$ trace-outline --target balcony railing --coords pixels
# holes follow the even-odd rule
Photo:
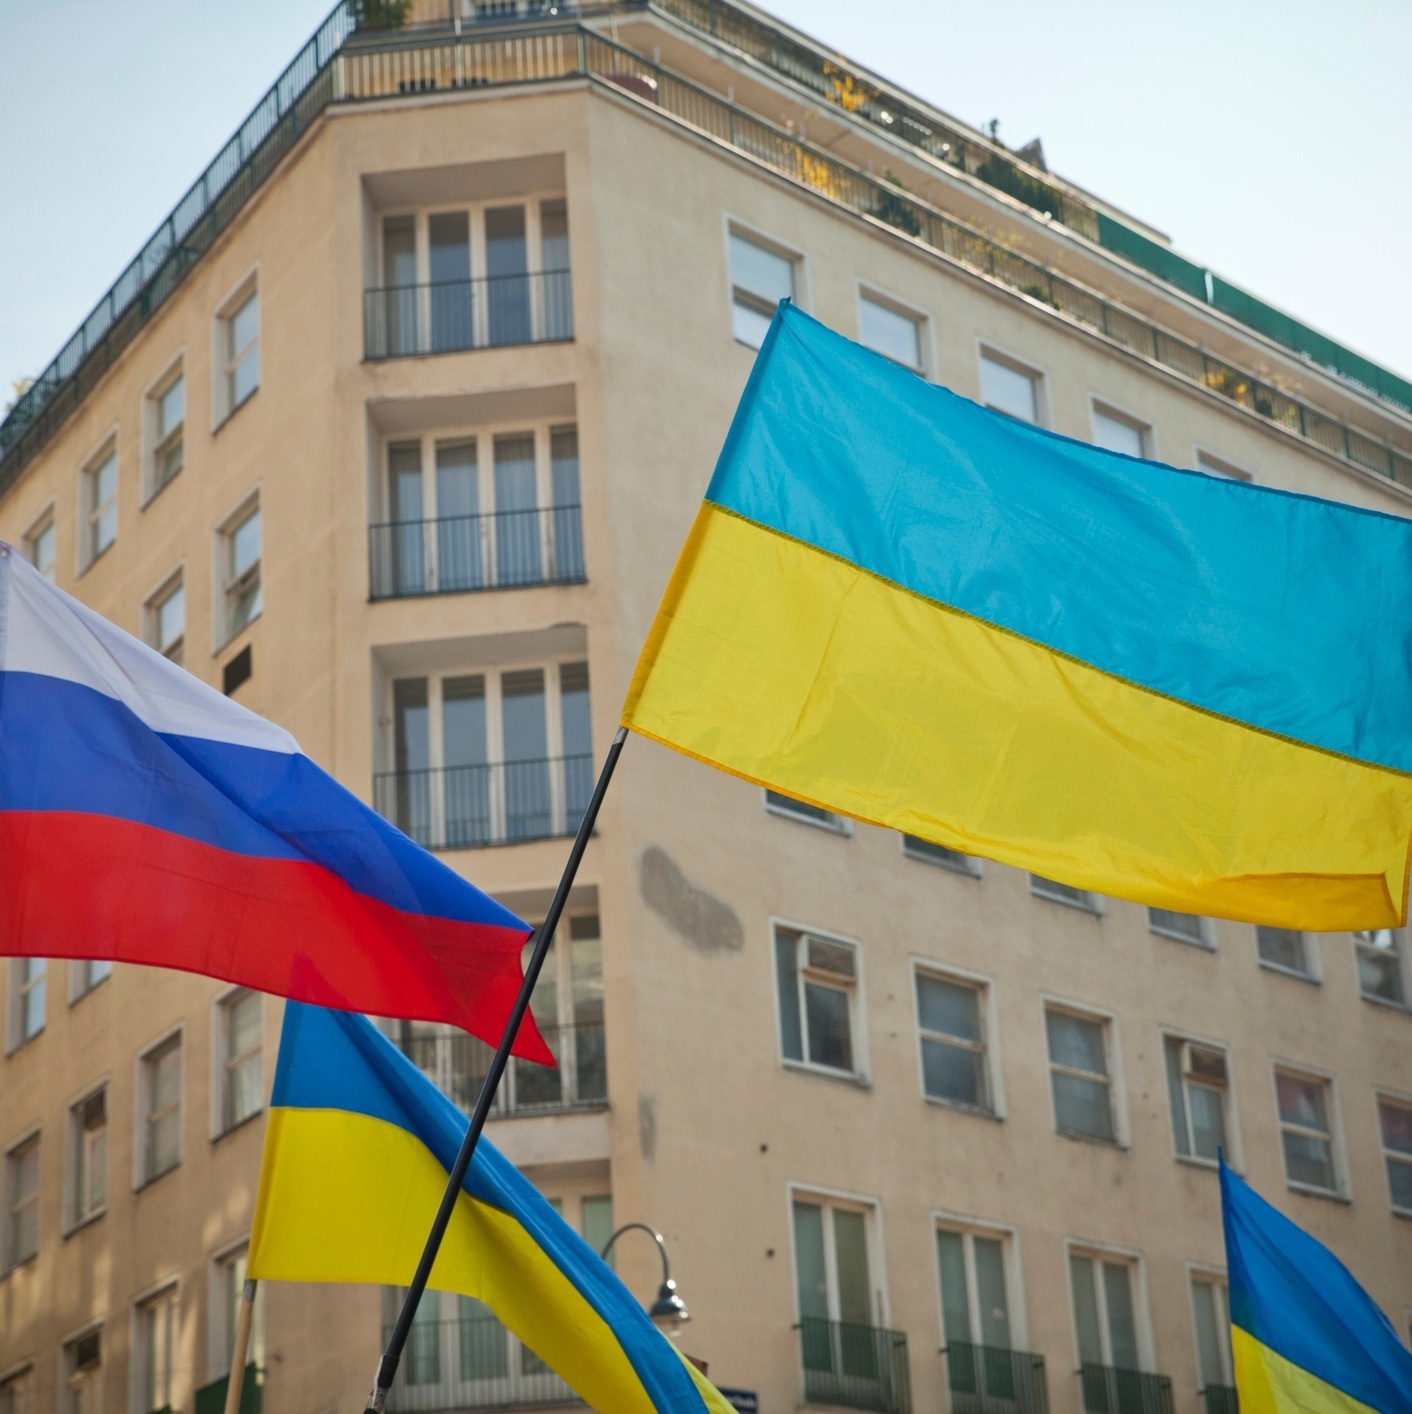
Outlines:
[[[495,1317],[480,1313],[450,1320],[419,1321],[414,1324],[400,1369],[389,1393],[387,1408],[394,1414],[431,1414],[435,1411],[458,1411],[535,1406],[583,1406],[570,1386],[509,1333]],[[392,1332],[389,1326],[383,1330],[383,1346]]]
[[[540,1024],[540,1029],[557,1063],[557,1069],[517,1059],[510,1064],[496,1094],[492,1115],[520,1115],[606,1106],[608,1098],[604,1023],[597,1020],[555,1025]],[[477,1099],[494,1050],[479,1039],[463,1034],[413,1035],[399,1039],[399,1047],[458,1107],[469,1113]]]
[[[370,599],[374,600],[561,583],[583,583],[586,577],[582,543],[581,507],[575,504],[434,519],[380,523],[369,527]]]
[[[1174,1414],[1172,1380],[1165,1375],[1097,1364],[1083,1363],[1079,1370],[1084,1408],[1088,1414]]]
[[[365,291],[365,357],[372,360],[569,340],[573,338],[571,274],[567,269],[456,281],[375,288]]]
[[[252,1364],[245,1367],[238,1407],[238,1414],[261,1414],[264,1372]],[[194,1398],[194,1414],[223,1414],[229,1382],[229,1374],[196,1390]],[[0,1402],[0,1410],[5,1407]]]
[[[374,803],[376,810],[424,847],[433,850],[474,848],[554,838],[575,834],[591,796],[594,782],[593,758],[586,754],[527,760],[378,773],[374,778]]]
[[[1238,1393],[1235,1387],[1213,1385],[1208,1385],[1200,1392],[1205,1405],[1206,1414],[1238,1414],[1239,1406]]]
[[[1044,1359],[1039,1354],[953,1341],[946,1346],[952,1414],[1048,1414],[1049,1403]]]
[[[910,1376],[906,1335],[901,1332],[804,1316],[799,1324],[806,1402],[877,1411],[887,1414],[911,1414]]]

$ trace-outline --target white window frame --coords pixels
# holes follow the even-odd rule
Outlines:
[[[1392,954],[1400,979],[1403,996],[1402,1002],[1382,997],[1364,990],[1359,966],[1363,950],[1372,952],[1379,951],[1364,942],[1358,933],[1350,934],[1355,972],[1355,982],[1361,1000],[1375,1006],[1385,1007],[1404,1013],[1412,1009],[1412,940],[1407,929],[1392,929],[1396,946]]]
[[[1337,1085],[1333,1072],[1301,1062],[1272,1056],[1270,1066],[1271,1096],[1274,1108],[1282,1171],[1285,1175],[1286,1185],[1293,1192],[1343,1203],[1352,1203],[1351,1180]],[[1326,1088],[1329,1139],[1335,1187],[1326,1189],[1290,1179],[1284,1152],[1283,1137],[1287,1123],[1281,1116],[1277,1080],[1282,1072],[1295,1079],[1322,1083]]]
[[[925,1103],[987,1119],[1004,1120],[1007,1114],[999,1036],[998,1012],[993,977],[915,954],[911,958],[912,1007],[917,1031],[917,1047],[919,1092]],[[921,973],[976,991],[982,1029],[984,1062],[991,1105],[989,1109],[981,1109],[931,1095],[926,1090],[922,1043],[923,1039],[916,978]]]
[[[7,970],[6,987],[6,1055],[11,1055],[42,1036],[47,1028],[49,1001],[50,959],[33,959],[26,957],[12,956],[5,960]],[[24,1003],[28,993],[37,985],[44,986],[44,1013],[39,1026],[34,1032],[27,1035],[23,1032]],[[21,980],[22,969],[28,961],[43,961],[44,971],[39,978],[32,978],[25,982]]]
[[[190,422],[189,396],[190,386],[186,376],[186,350],[184,346],[164,367],[143,392],[141,508],[145,509],[186,468],[189,443],[188,431]],[[158,441],[158,421],[160,400],[180,379],[185,385],[183,395],[183,415],[180,425],[180,435],[183,441],[182,465],[165,484],[159,485],[157,478],[157,460],[164,446],[175,439],[176,431],[170,431]]]
[[[227,1345],[227,1329],[233,1329],[233,1314],[228,1308],[229,1291],[224,1280],[229,1264],[249,1255],[250,1235],[246,1234],[211,1252],[208,1261],[207,1375],[209,1383],[224,1378],[231,1374],[230,1363],[233,1352]],[[263,1284],[257,1288],[247,1355],[247,1364],[264,1367],[263,1312]]]
[[[925,853],[908,843],[914,839],[923,844],[930,843],[917,836],[912,836],[903,831],[898,833],[903,856],[908,860],[928,865],[962,877],[977,879],[983,878],[983,860],[978,856],[973,856],[960,851],[953,851],[959,858],[959,863]]]
[[[1193,1339],[1193,1354],[1197,1389],[1199,1393],[1205,1388],[1200,1363],[1200,1341],[1192,1290],[1195,1283],[1202,1282],[1218,1287],[1222,1291],[1221,1306],[1217,1313],[1218,1336],[1221,1340],[1221,1357],[1225,1375],[1224,1388],[1234,1388],[1235,1380],[1229,1330],[1229,1282],[1227,1273],[1222,1269],[1203,1264],[1187,1262],[1185,1266],[1188,1305]],[[1222,1314],[1226,1319],[1223,1326]]]
[[[264,615],[264,588],[265,528],[262,484],[256,484],[215,527],[212,564],[214,613],[213,653],[218,654],[250,630]],[[260,556],[253,566],[238,576],[230,576],[228,572],[234,534],[252,514],[259,514],[261,538]],[[231,626],[231,595],[245,581],[253,577],[260,583],[262,600],[260,607],[244,625],[237,629]]]
[[[521,205],[525,213],[526,275],[533,276],[549,273],[544,265],[543,204],[562,200],[568,214],[570,203],[565,185],[553,185],[470,200],[440,201],[418,205],[396,204],[378,208],[373,214],[374,233],[372,243],[374,265],[370,289],[387,289],[386,272],[385,222],[390,219],[411,218],[413,226],[417,286],[427,286],[431,282],[430,218],[443,215],[466,214],[470,276],[473,282],[487,278],[487,243],[485,233],[485,213],[489,210]],[[572,226],[570,222],[570,271],[573,267]]]
[[[1146,905],[1147,927],[1150,934],[1168,940],[1214,953],[1217,949],[1213,919],[1203,915],[1186,915],[1197,919],[1199,937],[1194,939],[1162,925],[1154,920],[1152,916],[1154,909]],[[1179,910],[1159,910],[1169,912],[1182,912]]]
[[[1150,1312],[1145,1257],[1140,1251],[1082,1238],[1065,1237],[1064,1242],[1064,1274],[1076,1371],[1082,1364],[1077,1317],[1074,1305],[1070,1258],[1077,1256],[1097,1262],[1122,1262],[1128,1266],[1132,1275],[1130,1285],[1140,1370],[1151,1373],[1155,1371],[1155,1342]],[[1104,1365],[1112,1367],[1111,1334],[1109,1330],[1105,1303],[1101,1298],[1098,1303],[1101,1344],[1106,1347]]]
[[[870,1086],[870,1075],[863,948],[860,940],[786,918],[772,915],[768,921],[768,954],[773,994],[779,1064],[785,1071],[814,1075],[866,1088]],[[849,1014],[850,1042],[853,1054],[854,1069],[847,1071],[801,1059],[788,1058],[784,1051],[783,1021],[776,949],[776,937],[780,929],[798,933],[801,941],[811,937],[828,944],[847,948],[853,953],[855,968]],[[803,991],[803,974],[807,969],[798,966],[796,951],[796,976],[798,980],[801,1033],[807,1051],[807,1013]]]
[[[851,818],[828,810],[829,819],[819,819],[802,811],[796,810],[789,805],[769,799],[772,793],[787,800],[793,799],[787,792],[762,788],[762,803],[767,814],[847,838],[853,835]],[[802,802],[798,803],[807,806],[811,803]]]
[[[78,473],[77,502],[79,506],[76,572],[81,577],[116,544],[121,531],[120,513],[122,468],[117,424],[108,430],[81,464]],[[104,502],[100,505],[94,503],[96,474],[112,455],[115,469],[113,498],[114,526],[113,540],[100,551],[94,547],[94,529]]]
[[[250,402],[263,383],[263,349],[266,313],[262,287],[260,264],[256,263],[245,272],[218,306],[212,320],[211,337],[211,430],[214,435],[234,414]],[[254,342],[258,369],[255,387],[238,406],[231,403],[231,378],[237,360],[232,360],[229,350],[231,322],[252,294],[260,300],[258,325]]]
[[[63,1235],[67,1236],[106,1214],[112,1173],[112,1152],[113,1117],[111,1109],[111,1077],[106,1074],[69,1098],[65,1107],[63,1221]],[[105,1146],[104,1201],[90,1211],[80,1213],[80,1157],[84,1143],[81,1110],[88,1101],[101,1092],[105,1092],[105,1132],[108,1141]]]
[[[23,534],[22,541],[25,555],[31,565],[52,582],[57,581],[58,549],[57,520],[57,502],[52,498],[30,522]],[[41,536],[51,528],[55,533],[53,560],[48,571],[41,570],[36,557],[36,546]]]
[[[1025,425],[1047,428],[1052,425],[1047,369],[1030,359],[1018,354],[987,338],[979,337],[975,340],[977,388],[977,402]],[[1036,417],[1034,423],[1028,423],[985,401],[982,365],[982,360],[988,360],[1030,379],[1034,387]]]
[[[183,608],[183,630],[175,645],[175,655],[170,648],[164,650],[160,644],[160,625],[159,612],[170,596],[178,590],[186,591],[184,559],[144,598],[142,613],[142,629],[144,641],[157,652],[179,664],[183,663],[188,624],[185,604]]]
[[[1201,444],[1196,444],[1193,449],[1194,470],[1201,473],[1237,482],[1254,483],[1255,477],[1250,471],[1232,462],[1223,456],[1210,451]]]
[[[95,991],[105,982],[111,978],[113,971],[113,962],[109,959],[71,959],[68,963],[68,1004],[72,1007]],[[94,978],[89,977],[88,970],[94,966],[103,969],[100,975]]]
[[[1106,397],[1090,392],[1089,401],[1089,440],[1096,446],[1097,419],[1101,417],[1124,426],[1137,433],[1141,448],[1140,457],[1145,460],[1157,460],[1155,427],[1149,420],[1125,408]]]
[[[70,1368],[70,1362],[78,1344],[89,1336],[97,1334],[99,1338],[99,1357],[90,1380],[95,1394],[92,1403],[93,1414],[102,1414],[103,1396],[103,1373],[107,1348],[105,1323],[101,1320],[88,1322],[64,1336],[58,1346],[59,1384],[56,1405],[61,1414],[71,1414],[73,1407],[72,1390],[81,1377],[79,1371]]]
[[[1032,897],[1097,918],[1103,918],[1105,910],[1103,896],[1093,891],[1070,885],[1064,885],[1062,881],[1049,879],[1031,871],[1028,875],[1030,893]],[[1055,884],[1063,888],[1072,888],[1083,895],[1082,899],[1077,899],[1062,893],[1048,891],[1046,884]]]
[[[225,989],[214,998],[211,1005],[211,1093],[209,1109],[211,1123],[210,1138],[214,1142],[242,1127],[263,1113],[265,1108],[265,1054],[266,1031],[263,1001],[260,993],[238,984]],[[259,1048],[261,1067],[261,1097],[259,1106],[239,1120],[232,1120],[229,1113],[229,1093],[228,1080],[231,1064],[228,1053],[231,1006],[247,995],[255,998],[260,1011],[261,1030]]]
[[[41,1224],[44,1195],[44,1151],[42,1126],[35,1124],[6,1145],[0,1158],[0,1219],[3,1225],[0,1229],[0,1277],[37,1259],[42,1242]],[[11,1227],[16,1196],[13,1191],[13,1174],[19,1151],[33,1144],[38,1155],[36,1186],[33,1198],[36,1217],[36,1235],[35,1252],[18,1259],[11,1248]]]
[[[1382,1135],[1381,1106],[1383,1102],[1400,1109],[1412,1111],[1412,1094],[1397,1091],[1384,1086],[1375,1086],[1373,1092],[1374,1105],[1373,1120],[1379,1141],[1379,1150],[1383,1163],[1383,1176],[1388,1195],[1390,1210],[1399,1217],[1412,1218],[1412,1208],[1398,1207],[1394,1201],[1388,1171],[1389,1155],[1412,1168],[1412,1156],[1388,1149]],[[1412,1335],[1412,1326],[1409,1326],[1409,1335]]]
[[[133,1114],[133,1191],[139,1191],[180,1168],[185,1159],[186,1089],[188,1076],[185,1023],[179,1022],[152,1039],[139,1050],[135,1059],[134,1094],[137,1099]],[[178,1156],[175,1164],[155,1175],[147,1174],[147,1145],[151,1101],[148,1063],[175,1038],[180,1055],[177,1111],[179,1116],[178,1129]]]
[[[1321,986],[1323,979],[1322,954],[1318,939],[1320,935],[1304,930],[1284,930],[1297,933],[1301,936],[1303,956],[1308,966],[1308,971],[1295,970],[1267,959],[1261,954],[1258,928],[1252,924],[1253,939],[1255,943],[1259,967],[1274,974],[1312,985]]]
[[[726,212],[723,225],[724,268],[727,299],[726,311],[731,343],[750,349],[752,356],[757,352],[756,348],[737,338],[734,333],[734,313],[737,287],[733,277],[730,243],[731,236],[735,235],[792,264],[792,303],[806,311],[810,306],[807,295],[807,258],[803,249],[747,221]],[[765,317],[765,311],[757,308],[755,312]],[[763,305],[763,300],[756,296],[757,301]]]
[[[859,343],[925,379],[930,379],[936,365],[932,321],[930,314],[919,306],[894,294],[873,282],[858,278],[855,282],[855,313],[858,323]],[[862,305],[864,300],[914,324],[916,331],[918,361],[916,365],[901,363],[862,341]]]
[[[1013,1350],[1022,1352],[1028,1349],[1028,1328],[1021,1255],[1021,1236],[1018,1228],[1007,1224],[941,1209],[933,1209],[929,1214],[932,1237],[930,1254],[936,1288],[940,1340],[943,1349],[948,1342],[945,1324],[945,1301],[936,1249],[935,1234],[938,1229],[954,1232],[968,1239],[979,1237],[1001,1241]],[[972,1246],[967,1240],[966,1267],[968,1298],[974,1333],[979,1310]]]
[[[130,1309],[130,1390],[129,1403],[132,1414],[152,1414],[143,1395],[149,1372],[146,1366],[146,1347],[143,1338],[144,1316],[151,1307],[170,1300],[172,1306],[171,1323],[167,1351],[167,1402],[155,1407],[180,1409],[183,1401],[174,1397],[173,1392],[181,1387],[183,1370],[176,1357],[182,1338],[182,1305],[180,1275],[165,1277],[133,1298]]]
[[[1087,1003],[1045,992],[1040,992],[1040,1022],[1045,1043],[1046,1079],[1053,1131],[1058,1136],[1079,1142],[1127,1151],[1132,1147],[1118,1016],[1116,1012]],[[1106,1060],[1109,1066],[1109,1096],[1113,1112],[1114,1136],[1111,1140],[1072,1131],[1060,1127],[1054,1095],[1053,1079],[1054,1063],[1050,1057],[1047,1018],[1051,1009],[1083,1020],[1100,1024],[1103,1029]]]
[[[786,1184],[786,1215],[790,1256],[790,1277],[796,1325],[802,1319],[798,1298],[798,1254],[795,1246],[793,1209],[796,1201],[818,1204],[826,1209],[837,1208],[863,1213],[870,1282],[870,1307],[879,1308],[873,1310],[874,1329],[891,1328],[882,1201],[877,1197],[789,1179]],[[825,1268],[829,1280],[828,1301],[831,1321],[837,1321],[839,1305],[832,1222],[824,1222]]]
[[[1196,1035],[1183,1028],[1161,1027],[1159,1033],[1162,1047],[1161,1062],[1164,1088],[1169,1088],[1166,1066],[1166,1045],[1169,1040],[1193,1045],[1223,1054],[1225,1060],[1226,1076],[1223,1111],[1226,1135],[1226,1163],[1236,1173],[1244,1173],[1243,1149],[1241,1143],[1232,1049],[1227,1043]],[[1177,1150],[1175,1137],[1170,1122],[1170,1098],[1169,1094],[1169,1131],[1174,1159],[1178,1162],[1214,1171],[1217,1163],[1194,1154],[1183,1155]],[[1190,1115],[1188,1107],[1184,1115],[1190,1144]],[[1187,1106],[1186,1087],[1183,1079],[1183,1104]]]

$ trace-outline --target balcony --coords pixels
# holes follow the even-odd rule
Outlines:
[[[499,1321],[477,1305],[458,1319],[415,1322],[399,1372],[389,1393],[387,1407],[391,1414],[432,1414],[436,1412],[535,1407],[584,1407],[570,1386],[509,1333]],[[384,1348],[392,1329],[388,1326],[383,1333]]]
[[[1084,1409],[1090,1414],[1173,1414],[1173,1392],[1171,1379],[1164,1375],[1084,1362],[1079,1369]]]
[[[911,1414],[910,1377],[906,1336],[901,1332],[804,1316],[799,1325],[806,1402],[895,1414]]]
[[[373,360],[572,340],[573,336],[571,273],[565,270],[503,275],[466,280],[366,289],[364,310],[365,358]]]
[[[952,1414],[1048,1414],[1049,1403],[1044,1358],[1028,1352],[951,1341],[946,1348]]]
[[[370,600],[377,600],[556,584],[585,583],[586,576],[582,544],[581,506],[575,504],[436,519],[379,523],[369,527]]]
[[[1237,1388],[1228,1386],[1208,1385],[1200,1392],[1205,1404],[1206,1414],[1238,1414],[1239,1405]]]
[[[512,1060],[497,1091],[491,1116],[524,1115],[603,1107],[608,1101],[604,1023],[599,1020],[539,1026],[558,1065],[555,1069],[518,1059]],[[403,1037],[398,1043],[402,1052],[460,1108],[469,1114],[477,1099],[494,1051],[478,1038],[463,1034],[415,1034]]]
[[[478,848],[571,836],[576,832],[592,794],[595,773],[591,754],[378,773],[374,777],[374,804],[377,811],[424,847],[431,850]]]
[[[262,1389],[264,1373],[253,1364],[245,1366],[237,1414],[262,1414]],[[194,1397],[195,1414],[224,1414],[229,1380],[228,1374],[197,1390]]]

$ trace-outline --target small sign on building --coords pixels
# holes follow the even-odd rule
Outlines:
[[[758,1414],[759,1409],[758,1396],[756,1392],[718,1386],[718,1391],[732,1408],[740,1414]]]

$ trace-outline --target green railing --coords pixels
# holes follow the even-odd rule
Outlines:
[[[1238,1414],[1239,1406],[1238,1392],[1233,1386],[1207,1385],[1199,1392],[1204,1402],[1206,1414]]]
[[[799,1324],[805,1402],[876,1411],[880,1414],[911,1414],[910,1374],[906,1336],[902,1332],[805,1316]]]
[[[238,1414],[262,1414],[263,1372],[253,1364],[246,1365],[242,1383]],[[224,1376],[195,1391],[194,1414],[223,1414],[230,1376]]]
[[[1173,1389],[1171,1379],[1165,1375],[1097,1364],[1083,1363],[1079,1372],[1085,1414],[1174,1414]]]
[[[952,1414],[1048,1414],[1049,1404],[1044,1357],[1028,1352],[952,1341],[943,1349],[947,1359]]]

